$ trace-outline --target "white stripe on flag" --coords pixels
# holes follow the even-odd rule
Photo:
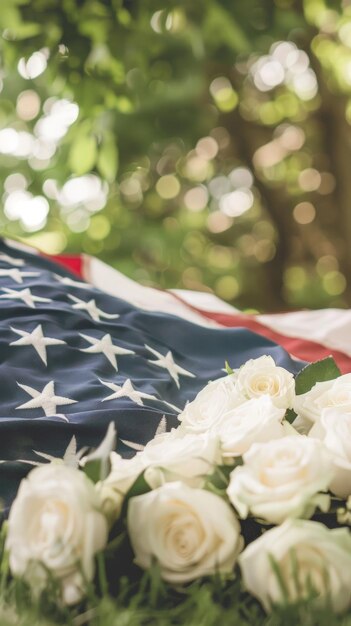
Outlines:
[[[135,306],[145,310],[172,314],[202,326],[214,328],[218,328],[221,326],[215,322],[204,317],[176,298],[172,293],[141,285],[121,273],[98,259],[83,254],[83,276],[88,282],[109,294],[123,299]]]
[[[351,310],[334,309],[321,309],[317,310],[292,312],[280,314],[262,315],[256,316],[257,321],[280,333],[290,337],[297,337],[322,344],[330,349],[338,350],[351,357]]]
[[[113,296],[120,297],[134,305],[145,310],[172,314],[202,326],[214,328],[224,327],[220,323],[205,317],[206,313],[211,314],[235,315],[239,314],[245,318],[255,320],[267,328],[286,337],[295,338],[317,343],[328,349],[339,351],[351,358],[351,310],[335,309],[328,309],[310,310],[277,314],[244,315],[236,308],[223,301],[213,294],[188,290],[176,289],[165,291],[141,285],[96,258],[85,255],[81,255],[83,270],[83,278],[92,284]],[[28,252],[32,254],[41,254],[38,250],[21,242],[5,239],[5,243],[14,250]]]

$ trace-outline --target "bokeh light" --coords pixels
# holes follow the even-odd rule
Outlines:
[[[176,6],[139,4],[115,8],[109,3],[76,3],[73,20],[69,3],[58,3],[54,11],[48,0],[41,0],[40,20],[28,3],[16,3],[12,25],[3,29],[3,51],[0,73],[0,178],[2,201],[0,220],[7,236],[24,238],[48,252],[81,251],[97,256],[147,285],[209,290],[244,310],[265,310],[350,305],[351,229],[350,215],[351,181],[349,174],[351,107],[351,25],[348,2],[333,6],[302,0],[301,6],[286,0],[265,4],[257,0],[239,7],[209,1],[200,8],[181,0]]]

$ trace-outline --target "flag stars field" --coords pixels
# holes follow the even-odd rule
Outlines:
[[[6,254],[0,254],[0,261],[7,264],[16,266],[20,267],[24,265],[24,263],[25,263],[23,259],[17,258],[12,257]]]
[[[80,333],[81,337],[91,344],[91,346],[84,349],[80,349],[81,352],[91,353],[95,354],[98,353],[102,353],[114,368],[117,372],[118,368],[116,355],[128,355],[135,354],[135,352],[121,347],[113,344],[112,339],[110,334],[106,334],[100,339],[99,339]]]
[[[78,401],[62,396],[55,395],[54,381],[49,381],[40,392],[39,391],[29,386],[17,382],[17,385],[27,393],[32,399],[15,408],[18,409],[36,409],[41,408],[44,412],[46,417],[57,415],[56,410],[57,406],[73,404]]]
[[[0,296],[1,299],[5,299],[22,300],[28,307],[32,308],[36,308],[35,302],[44,302],[48,303],[53,301],[51,299],[37,296],[33,295],[30,289],[28,288],[18,291],[8,288],[1,288],[5,293]]]
[[[171,351],[168,351],[166,355],[163,355],[159,352],[153,348],[145,344],[146,349],[150,351],[153,355],[157,357],[157,360],[148,360],[148,362],[159,367],[167,370],[172,378],[176,384],[178,388],[180,388],[179,375],[195,378],[194,374],[176,364]]]
[[[29,332],[12,327],[10,328],[14,333],[19,334],[21,338],[8,344],[11,346],[32,346],[36,351],[43,363],[47,366],[47,352],[46,347],[50,346],[66,344],[65,340],[44,336],[42,325],[40,324],[31,332]]]
[[[161,419],[157,427],[155,432],[154,437],[164,434],[167,432],[167,421],[165,415],[161,418]],[[123,444],[137,452],[140,452],[144,450],[145,446],[146,445],[142,444],[123,439],[120,440]]]
[[[57,274],[54,274],[55,279],[62,284],[66,286],[70,286],[76,288],[83,289],[87,289],[92,288],[90,287],[92,286],[87,283],[79,281],[75,281],[69,277],[64,277]]]
[[[122,386],[117,384],[99,379],[101,383],[110,389],[114,392],[107,397],[102,400],[103,402],[124,397],[128,398],[140,406],[143,406],[143,399],[157,400],[157,397],[143,392],[138,391],[134,388],[132,383],[130,379],[125,380]]]
[[[71,305],[73,309],[86,311],[95,322],[99,322],[102,320],[99,318],[112,319],[116,319],[120,316],[117,314],[109,314],[105,312],[98,308],[94,299],[92,299],[86,302],[76,297],[69,294],[68,296],[75,304]]]
[[[15,282],[19,284],[23,283],[23,278],[40,276],[40,272],[24,272],[20,271],[17,267],[15,267],[10,269],[4,270],[6,269],[0,269],[0,278],[3,277],[9,277]]]

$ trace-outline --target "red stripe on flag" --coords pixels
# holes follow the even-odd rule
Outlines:
[[[70,270],[72,273],[81,278],[84,278],[83,273],[83,264],[81,256],[67,255],[61,255],[57,256],[53,255],[48,255],[41,253],[45,257]]]
[[[318,343],[296,337],[289,337],[281,334],[273,330],[262,324],[250,316],[202,312],[202,314],[211,319],[224,326],[231,327],[243,326],[255,332],[264,336],[285,348],[288,352],[300,359],[312,362],[326,357],[332,355],[343,373],[351,372],[351,358],[341,352],[327,348]]]
[[[195,307],[191,307],[203,316],[227,327],[244,327],[257,333],[271,340],[280,345],[291,354],[300,359],[311,362],[324,358],[331,355],[335,360],[343,374],[351,372],[351,358],[339,351],[324,346],[319,343],[296,337],[290,337],[275,331],[259,322],[252,316],[240,314],[228,314],[204,311]]]

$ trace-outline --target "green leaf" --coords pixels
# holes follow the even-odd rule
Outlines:
[[[224,44],[234,51],[242,53],[249,53],[252,49],[252,43],[246,35],[244,28],[235,19],[231,11],[223,7],[218,3],[209,4],[203,27],[207,41],[215,43],[217,45]]]
[[[144,472],[142,472],[136,479],[130,488],[126,493],[120,517],[123,519],[127,512],[128,504],[130,499],[137,496],[142,495],[151,491],[151,489],[149,485],[146,481],[144,477]]]
[[[276,577],[279,588],[280,588],[281,594],[285,604],[289,604],[289,596],[290,598],[289,590],[286,584],[286,582],[281,570],[278,562],[274,558],[272,554],[268,554],[268,558],[272,569]]]
[[[104,549],[104,553],[115,553],[121,546],[126,539],[127,537],[127,532],[125,531],[119,534],[115,537],[106,545]]]
[[[292,424],[296,418],[297,416],[296,412],[292,409],[287,409],[286,413],[285,414],[285,420],[290,424]]]
[[[81,175],[91,171],[94,166],[96,161],[97,151],[96,141],[94,135],[78,134],[71,146],[69,154],[69,166],[73,173],[77,175]]]
[[[337,378],[342,374],[333,357],[329,356],[329,357],[308,365],[300,371],[296,378],[295,383],[296,394],[300,395],[307,392],[318,382],[323,382]]]
[[[230,375],[234,373],[234,371],[230,366],[228,362],[229,361],[225,361],[225,368],[228,375]]]
[[[113,182],[115,180],[118,169],[118,151],[115,138],[112,135],[104,140],[99,151],[97,162],[97,167],[102,177],[109,182]]]
[[[97,449],[83,459],[83,472],[95,483],[106,478],[110,470],[110,459],[109,459],[111,451],[116,447],[116,430],[114,422],[110,422],[110,423],[105,436],[103,440]]]
[[[243,464],[243,460],[242,457],[236,457],[233,462],[227,465],[219,465],[215,467],[213,471],[210,475],[206,477],[205,485],[205,489],[210,490],[214,490],[218,493],[225,491],[229,483],[230,477],[231,472],[237,467]]]
[[[28,22],[26,23],[20,23],[10,29],[10,35],[12,39],[17,40],[23,40],[28,39],[34,37],[38,35],[42,32],[42,25],[32,22]]]
[[[151,489],[149,485],[146,481],[144,477],[144,472],[142,472],[136,479],[130,488],[127,492],[125,497],[125,501],[133,497],[139,496],[151,491]]]

